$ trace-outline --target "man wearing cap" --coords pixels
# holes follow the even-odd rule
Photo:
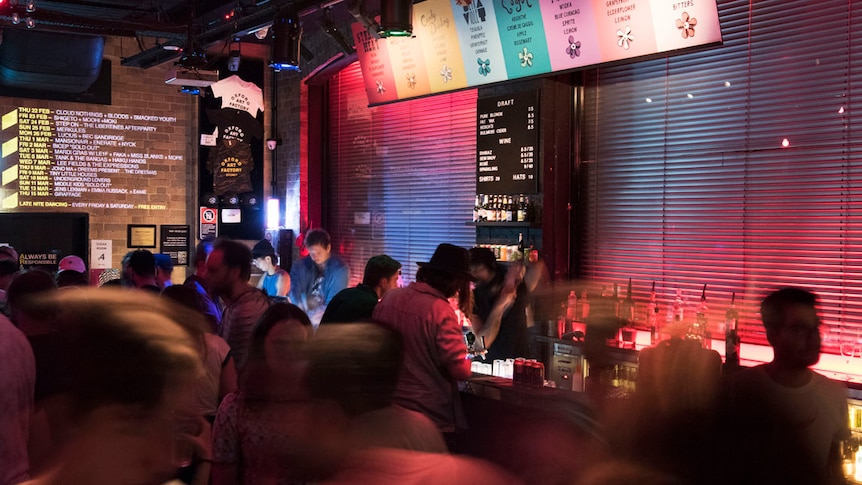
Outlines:
[[[73,255],[68,255],[60,260],[58,266],[58,270],[56,278],[57,286],[62,287],[85,286],[89,285],[89,280],[85,263],[79,256]]]
[[[144,249],[140,249],[133,252],[129,258],[128,266],[129,270],[128,272],[132,283],[135,288],[150,291],[158,294],[162,289],[156,283],[155,277],[156,273],[156,261],[154,255],[149,251]]]
[[[374,309],[380,299],[387,292],[398,287],[401,277],[401,263],[384,254],[375,256],[369,259],[365,267],[362,283],[352,288],[345,289],[336,294],[327,306],[320,323],[336,323],[356,322],[371,318]]]
[[[5,245],[0,245],[0,311],[5,312],[6,298],[6,291],[11,281],[20,268],[17,251],[11,246]]]
[[[265,292],[270,297],[286,297],[290,287],[290,277],[288,272],[278,266],[278,257],[270,241],[264,239],[256,243],[252,250],[253,264],[264,273],[258,281],[257,287]]]
[[[172,272],[174,268],[173,262],[169,254],[160,253],[158,254],[154,254],[156,265],[156,276],[155,280],[158,287],[162,289],[172,285]]]
[[[394,402],[403,407],[423,413],[433,421],[444,434],[451,446],[455,431],[466,427],[456,382],[466,380],[471,374],[470,361],[466,359],[466,347],[458,319],[448,299],[456,294],[465,281],[472,281],[467,249],[444,243],[438,246],[429,262],[420,263],[415,282],[404,288],[389,290],[375,308],[372,318],[391,325],[401,333],[404,339],[405,356],[403,369],[399,376]]]

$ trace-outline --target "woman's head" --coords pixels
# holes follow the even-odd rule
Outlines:
[[[272,391],[277,391],[279,386],[272,386],[273,381],[284,380],[292,381],[297,378],[303,356],[304,344],[313,336],[313,328],[307,315],[298,307],[289,303],[275,303],[263,314],[253,330],[247,363],[240,382],[242,388],[248,397],[259,398],[266,397]]]

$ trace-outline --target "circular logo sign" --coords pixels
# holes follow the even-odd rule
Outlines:
[[[215,209],[202,209],[201,214],[201,218],[202,222],[207,223],[211,223],[215,222],[216,218],[216,213]]]

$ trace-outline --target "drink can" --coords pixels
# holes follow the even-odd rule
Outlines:
[[[525,381],[525,372],[526,364],[525,359],[521,358],[516,358],[513,365],[513,385],[518,386],[524,385]]]

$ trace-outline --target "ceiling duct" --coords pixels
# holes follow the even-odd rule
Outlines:
[[[104,48],[104,38],[100,36],[20,29],[3,29],[3,41],[0,45],[0,86],[12,88],[69,93],[83,93],[96,81],[100,72]]]

